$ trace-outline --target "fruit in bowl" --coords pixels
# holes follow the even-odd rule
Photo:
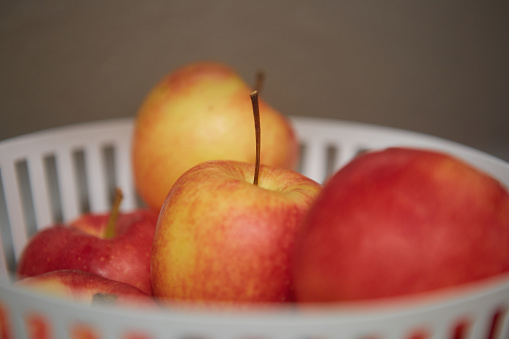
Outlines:
[[[491,176],[452,156],[438,151],[409,148],[390,148],[361,155],[334,174],[327,183],[311,208],[299,237],[294,265],[294,269],[297,299],[301,302],[333,302],[387,298],[420,293],[456,286],[509,272],[509,195],[506,188]]]
[[[289,301],[293,299],[291,272],[291,262],[295,236],[302,218],[322,186],[300,174],[289,170],[265,166],[260,167],[259,184],[253,185],[254,164],[230,161],[209,161],[195,166],[179,178],[170,191],[161,211],[154,239],[151,261],[151,272],[154,296],[164,301],[187,301],[204,304],[219,303],[263,303]]]
[[[51,296],[60,297],[89,304],[96,303],[111,304],[121,306],[142,306],[155,307],[157,305],[153,297],[130,285],[109,279],[87,272],[76,270],[57,270],[30,277],[24,278],[15,282],[14,286],[25,288]]]
[[[150,255],[158,214],[151,210],[141,209],[128,212],[118,212],[120,202],[118,198],[111,212],[103,213],[86,214],[73,221],[68,225],[55,225],[44,229],[36,233],[28,242],[23,251],[17,266],[17,275],[21,278],[37,275],[55,270],[70,269],[85,271],[113,280],[129,284],[150,295],[152,291],[150,279]]]
[[[232,68],[224,64],[215,62],[197,62],[182,66],[166,76],[150,91],[140,107],[135,120],[132,144],[133,173],[136,186],[141,197],[148,207],[159,211],[171,186],[184,172],[199,163],[211,160],[232,160],[250,163],[255,162],[255,139],[252,121],[252,111],[249,94],[253,91]],[[263,131],[262,147],[264,151],[263,164],[291,169],[296,167],[299,157],[299,145],[291,122],[283,115],[264,101],[260,100],[261,127]]]

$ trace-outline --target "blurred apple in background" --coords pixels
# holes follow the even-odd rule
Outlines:
[[[90,304],[97,303],[112,304],[122,306],[155,306],[157,305],[153,297],[130,285],[104,278],[94,274],[77,270],[57,270],[19,280],[14,283],[15,286],[26,288],[43,293],[47,295],[61,297]]]
[[[154,239],[151,262],[151,272],[154,296],[163,301],[188,301],[199,304],[228,303],[226,304],[285,302],[293,299],[291,264],[296,233],[309,206],[321,188],[319,184],[298,173],[286,169],[264,166],[260,168],[258,185],[253,184],[255,165],[233,161],[208,161],[195,166],[180,177],[170,191],[161,211]]]
[[[130,212],[118,213],[118,206],[109,213],[99,214],[85,214],[68,225],[57,225],[41,230],[30,239],[21,255],[17,268],[17,273],[20,278],[37,275],[54,270],[73,269],[93,273],[106,278],[130,284],[148,294],[152,294],[150,279],[150,253],[158,214],[151,210],[140,209]]]
[[[449,155],[434,151],[405,148],[392,148],[360,156],[341,169],[328,181],[311,209],[297,244],[295,264],[295,278],[297,299],[302,302],[330,302],[371,299],[413,294],[462,284],[509,272],[509,196],[505,187],[488,175]]]
[[[148,94],[141,106],[136,118],[132,144],[133,150],[132,156],[135,184],[142,199],[149,207],[159,211],[170,188],[180,175],[193,166],[208,160],[232,160],[251,163],[255,162],[255,140],[252,119],[252,108],[249,95],[252,90],[234,70],[224,64],[212,62],[198,62],[183,66],[163,78]],[[264,151],[263,164],[295,170],[299,157],[299,146],[292,125],[288,119],[260,99],[261,127],[263,131],[262,147]]]

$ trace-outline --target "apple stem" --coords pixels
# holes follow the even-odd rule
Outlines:
[[[121,189],[117,188],[115,191],[115,196],[110,215],[104,233],[104,238],[106,239],[110,239],[114,237],[115,235],[115,228],[119,212],[121,202],[123,198],[123,194]]]
[[[253,184],[258,185],[259,172],[260,168],[260,161],[261,135],[260,118],[259,109],[258,94],[258,90],[254,90],[250,95],[252,103],[255,125],[256,148],[256,152],[255,171]]]
[[[255,90],[259,92],[257,93],[261,93],[262,88],[264,83],[265,78],[265,74],[263,70],[258,70],[256,74],[254,89]]]

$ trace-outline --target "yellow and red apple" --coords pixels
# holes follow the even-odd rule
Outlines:
[[[409,148],[392,148],[363,154],[341,169],[327,182],[310,210],[297,244],[294,273],[297,299],[301,302],[332,302],[383,298],[420,293],[473,282],[509,271],[509,196],[506,188],[494,178],[459,159],[441,152]]]
[[[232,160],[251,163],[255,162],[255,138],[252,120],[252,108],[249,94],[253,91],[233,69],[221,63],[211,62],[197,62],[180,67],[166,76],[150,91],[139,109],[135,122],[132,144],[132,161],[135,184],[142,199],[149,207],[159,211],[170,188],[180,175],[193,166],[208,160]],[[295,169],[299,158],[299,145],[291,122],[283,115],[264,101],[260,99],[261,128],[263,132],[262,147],[264,151],[263,163],[272,166]]]
[[[200,163],[183,174],[172,187],[161,210],[154,238],[151,261],[151,273],[154,296],[163,302],[186,301],[195,304],[228,304],[285,302],[293,300],[293,285],[291,267],[295,239],[303,217],[322,186],[299,173],[287,169],[265,166],[260,167],[258,185],[253,184],[255,165],[240,162],[219,160]]]

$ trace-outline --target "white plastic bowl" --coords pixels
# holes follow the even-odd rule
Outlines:
[[[40,318],[54,338],[70,338],[75,328],[82,328],[100,338],[134,338],[133,334],[142,334],[146,338],[336,338],[349,339],[372,338],[487,338],[491,332],[491,339],[509,339],[509,276],[504,276],[461,287],[409,298],[397,298],[386,302],[344,304],[318,308],[311,311],[286,307],[248,312],[185,311],[177,309],[154,311],[113,308],[99,305],[89,306],[36,294],[11,286],[12,272],[27,239],[38,230],[59,221],[67,222],[86,211],[103,212],[109,209],[113,188],[119,185],[125,196],[122,207],[125,211],[139,206],[132,180],[130,162],[131,119],[119,119],[63,127],[14,138],[0,142],[0,289],[0,326],[5,326],[13,338],[24,338],[28,336],[27,323],[31,316]],[[488,172],[509,187],[509,164],[477,150],[439,138],[396,129],[342,121],[300,117],[292,117],[303,150],[300,171],[320,183],[362,150],[398,146],[415,146],[449,152]]]

